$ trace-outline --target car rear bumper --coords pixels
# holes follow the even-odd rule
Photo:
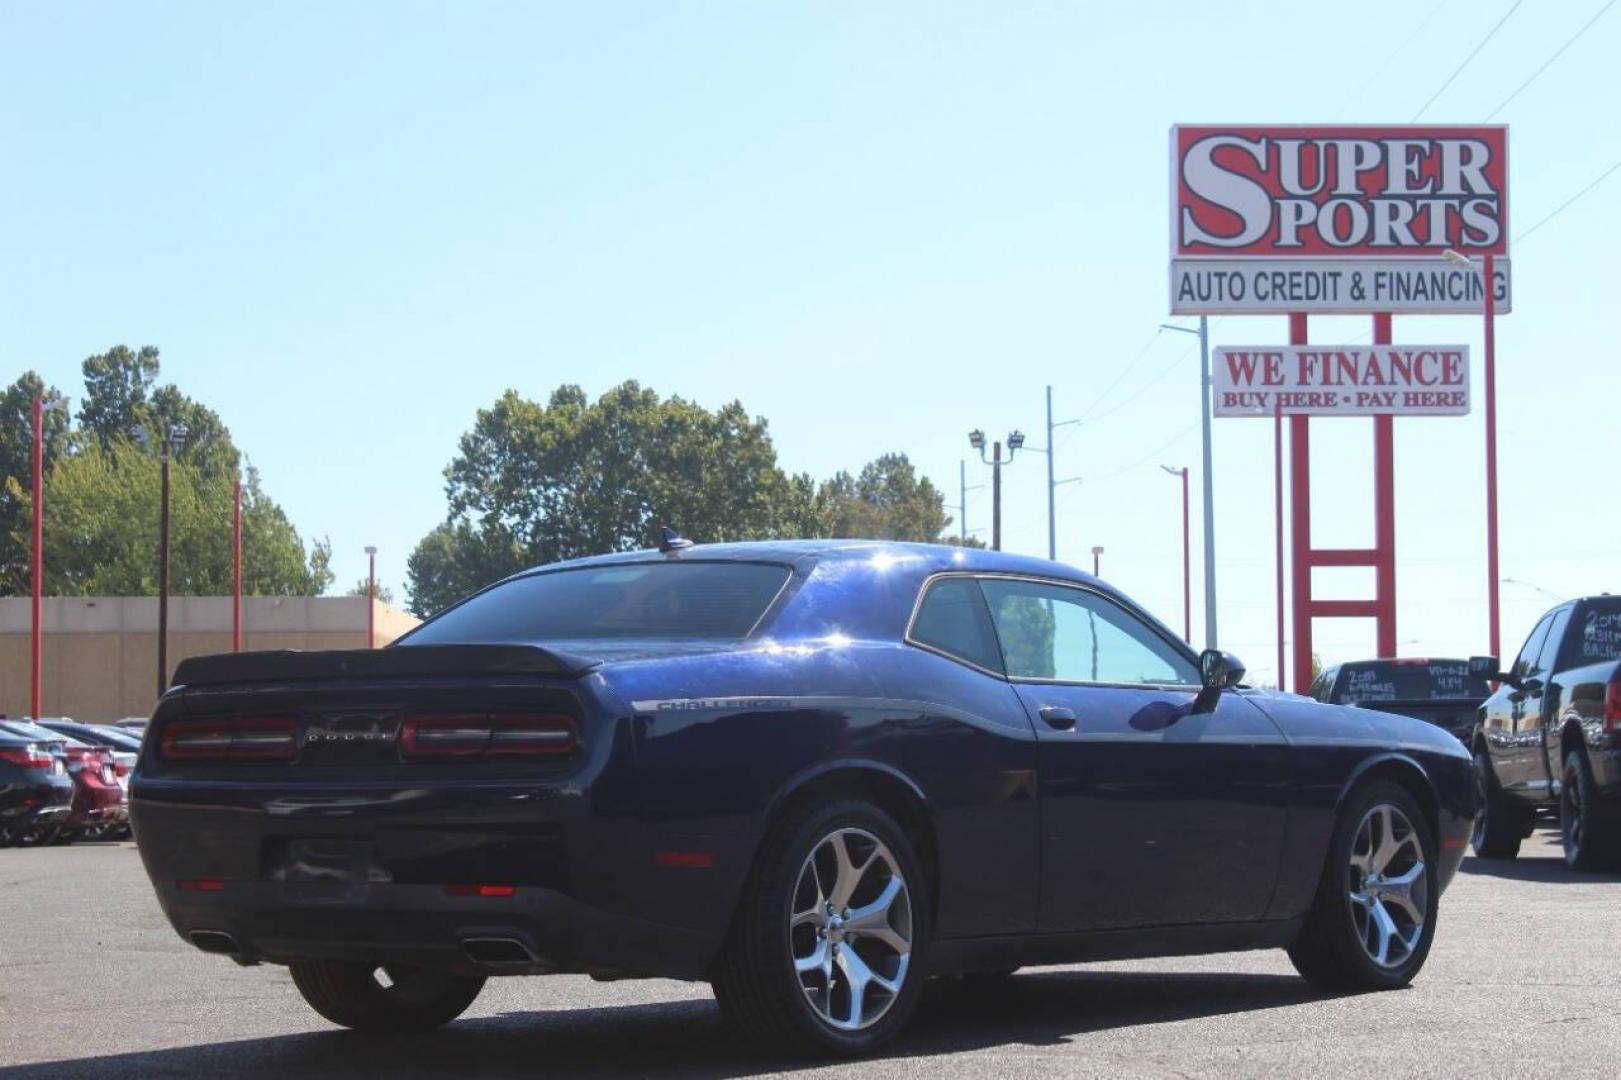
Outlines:
[[[311,886],[272,882],[222,882],[217,889],[201,891],[166,882],[158,885],[159,898],[179,935],[206,951],[226,953],[244,961],[261,960],[284,963],[303,958],[343,959],[372,963],[399,963],[470,974],[534,974],[566,972],[701,978],[714,945],[706,936],[601,910],[548,887],[518,886],[510,897],[452,896],[444,886],[387,884]]]
[[[39,784],[35,785],[17,785],[0,792],[0,833],[10,834],[42,824],[48,824],[63,820],[69,812],[74,789],[68,784]]]
[[[575,775],[532,780],[305,783],[218,785],[137,777],[131,807],[137,844],[162,906],[180,936],[209,951],[279,963],[308,956],[405,963],[468,973],[580,971],[701,978],[718,944],[718,933],[666,921],[649,833],[638,819]],[[459,895],[456,890],[491,885],[497,895]],[[488,952],[479,960],[478,942],[500,942]]]

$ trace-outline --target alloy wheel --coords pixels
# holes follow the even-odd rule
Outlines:
[[[1356,831],[1349,862],[1349,896],[1352,921],[1363,949],[1373,962],[1383,968],[1398,968],[1411,958],[1423,937],[1427,917],[1429,880],[1419,833],[1400,807],[1381,802],[1366,813]]]
[[[819,841],[804,861],[795,886],[788,932],[794,966],[804,998],[821,1021],[841,1031],[860,1031],[878,1022],[899,996],[908,974],[912,951],[913,923],[909,888],[894,853],[872,833],[858,828],[839,828]]]

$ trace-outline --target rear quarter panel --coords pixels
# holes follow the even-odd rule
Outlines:
[[[931,653],[904,645],[831,639],[726,654],[614,665],[604,675],[633,717],[641,801],[656,852],[713,852],[713,867],[654,866],[651,882],[666,920],[708,932],[722,933],[773,814],[801,787],[834,773],[882,775],[912,791],[933,825],[924,858],[934,863],[939,900],[935,930],[940,935],[1010,933],[1033,928],[1037,893],[1036,744],[1030,723],[1010,685]]]

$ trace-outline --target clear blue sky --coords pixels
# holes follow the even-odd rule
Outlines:
[[[0,17],[0,201],[5,217],[0,316],[6,382],[29,366],[76,393],[81,358],[117,343],[159,345],[166,377],[219,411],[303,534],[331,536],[340,585],[364,574],[363,544],[378,544],[383,579],[402,592],[405,555],[444,514],[441,472],[476,411],[509,387],[539,398],[564,381],[598,392],[626,377],[715,406],[735,397],[769,420],[783,465],[821,475],[902,449],[954,498],[966,430],[1023,428],[1041,443],[1043,385],[1053,384],[1061,418],[1088,416],[1058,440],[1058,473],[1086,478],[1059,494],[1060,557],[1081,564],[1102,543],[1105,572],[1172,623],[1180,621],[1178,494],[1159,463],[1198,465],[1197,358],[1189,336],[1152,333],[1166,316],[1167,130],[1175,121],[1407,122],[1508,9],[1511,0],[1386,0],[1351,4],[516,4],[10,5]],[[1618,269],[1605,250],[1621,232],[1621,174],[1513,248],[1515,313],[1500,320],[1503,572],[1560,596],[1618,587],[1621,504],[1613,495]],[[1406,653],[1468,653],[1485,647],[1482,417],[1398,423],[1400,640]],[[1609,12],[1496,118],[1511,124],[1511,231],[1517,235],[1619,159],[1621,12]],[[1222,636],[1265,679],[1273,666],[1270,424],[1227,419],[1215,430]],[[1604,2],[1528,0],[1422,117],[1429,122],[1480,122]],[[1318,536],[1327,545],[1371,541],[1368,421],[1317,424]],[[1044,464],[1028,453],[1007,472],[1007,547],[1045,551]],[[1396,340],[1480,343],[1476,318],[1397,319]],[[1330,660],[1372,652],[1370,624],[1319,622],[1318,644]],[[1505,586],[1505,651],[1549,600],[1528,586]],[[1283,341],[1282,318],[1217,320],[1215,344]],[[1313,339],[1356,339],[1367,320],[1320,319]],[[1345,596],[1372,588],[1360,570],[1321,585]],[[969,527],[988,525],[988,489],[969,492]]]

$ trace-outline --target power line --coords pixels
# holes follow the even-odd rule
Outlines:
[[[1115,378],[1096,398],[1092,407],[1079,418],[1082,422],[1088,419],[1098,406],[1146,355],[1158,341],[1163,331],[1156,329],[1139,351],[1121,369]]]
[[[1416,122],[1469,65],[1498,31],[1522,4],[1524,0],[1516,0],[1508,10],[1431,96],[1411,119],[1410,122]]]
[[[1357,100],[1383,73],[1395,58],[1403,52],[1424,30],[1449,0],[1438,0],[1427,15],[1417,24],[1403,42],[1388,54],[1385,58],[1352,93],[1339,110],[1339,115],[1344,115],[1347,108]]]
[[[1577,40],[1585,34],[1614,4],[1617,0],[1608,0],[1573,36],[1568,39],[1539,67],[1490,113],[1486,118],[1488,122],[1499,113],[1544,72]]]
[[[1552,211],[1529,228],[1513,239],[1518,244],[1595,188],[1611,175],[1621,168],[1620,158],[1595,179],[1571,196]]]

